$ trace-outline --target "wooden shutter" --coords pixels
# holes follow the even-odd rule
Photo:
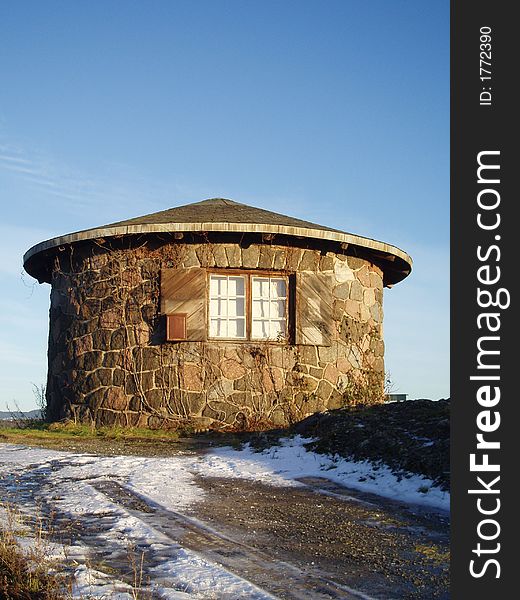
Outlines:
[[[296,274],[296,309],[295,322],[296,344],[326,346],[331,345],[333,327],[332,310],[332,278],[330,274],[304,272]]]
[[[161,270],[161,299],[160,303],[161,313],[167,315],[182,313],[186,313],[186,339],[192,341],[201,341],[206,339],[206,271],[200,268],[182,269],[169,268]]]

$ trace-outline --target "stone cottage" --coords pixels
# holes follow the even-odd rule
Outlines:
[[[212,199],[44,241],[31,248],[24,256],[24,268],[40,282],[51,283],[47,395],[49,418],[108,425],[165,427],[190,420],[202,427],[241,428],[288,424],[317,411],[352,403],[382,401],[384,380],[383,289],[403,280],[411,271],[411,258],[395,246],[224,199]]]

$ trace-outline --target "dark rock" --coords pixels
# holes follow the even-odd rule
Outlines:
[[[126,345],[126,333],[124,328],[116,330],[112,332],[110,343],[110,350],[122,350]]]
[[[103,360],[103,353],[100,351],[93,351],[81,355],[77,357],[75,363],[78,369],[86,371],[92,371],[102,366]]]
[[[93,349],[98,350],[105,351],[110,348],[112,332],[105,329],[98,329],[92,333]]]
[[[145,392],[146,403],[153,409],[159,409],[164,406],[165,394],[162,390],[156,389],[152,389]]]

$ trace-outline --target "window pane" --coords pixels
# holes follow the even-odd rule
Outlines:
[[[253,298],[257,298],[261,297],[261,279],[256,277],[252,277],[252,294]]]
[[[265,318],[269,316],[269,302],[266,300],[253,300],[252,310],[253,318]]]
[[[272,339],[280,339],[284,337],[286,332],[285,329],[285,320],[278,321],[270,321],[270,336],[268,336]]]
[[[241,276],[237,277],[229,277],[228,284],[228,296],[245,296],[245,278]]]
[[[236,299],[231,299],[227,301],[228,305],[228,315],[231,317],[245,317],[245,298],[238,298]]]
[[[267,278],[254,277],[253,279],[252,294],[253,298],[269,298],[269,279]]]
[[[258,278],[253,277],[252,280],[251,292],[253,298],[258,298],[260,295],[260,282]]]
[[[285,300],[276,300],[270,302],[270,318],[285,318]]]
[[[215,337],[227,337],[227,321],[220,319],[211,319],[210,324],[210,336]]]
[[[245,338],[245,319],[229,319],[228,324],[228,333],[227,337],[234,338]]]
[[[271,278],[270,293],[270,298],[282,298],[286,297],[286,281],[283,279],[279,279]]]
[[[256,339],[267,339],[269,336],[269,322],[264,320],[263,321],[259,320],[253,320],[252,325],[252,337]]]
[[[210,299],[210,317],[217,316],[227,316],[227,299]]]
[[[227,292],[227,276],[210,275],[210,294],[213,298],[213,296],[226,296]]]
[[[217,296],[218,294],[218,279],[214,276],[210,276],[210,296]]]

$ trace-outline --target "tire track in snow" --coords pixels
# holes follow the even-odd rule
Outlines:
[[[123,546],[113,536],[120,528],[121,518],[130,513],[121,503],[113,503],[112,508],[105,511],[75,515],[59,507],[63,482],[85,486],[84,492],[91,488],[95,489],[93,476],[81,476],[78,469],[78,476],[55,479],[50,478],[51,474],[56,475],[65,467],[82,467],[73,461],[60,459],[28,464],[11,472],[0,473],[0,506],[10,507],[23,517],[23,522],[28,525],[28,541],[32,532],[41,531],[42,538],[62,549],[64,556],[57,567],[62,574],[73,575],[77,566],[84,563],[97,569],[131,586],[139,597],[141,593],[152,599],[177,598],[176,591],[197,598],[232,600],[239,598],[254,600],[269,600],[272,596],[232,573],[201,560],[193,561],[193,556],[187,556],[184,548],[160,531],[155,535],[134,510],[130,516],[143,524],[140,531],[138,525],[134,522]],[[131,597],[127,594],[117,595],[118,590],[116,584],[111,592],[120,598]],[[218,585],[208,585],[208,580],[219,577]],[[65,557],[72,551],[70,560]],[[204,571],[209,568],[208,574],[204,576]],[[41,546],[41,540],[34,543]]]
[[[186,548],[197,553],[207,560],[222,566],[227,570],[274,595],[281,599],[294,600],[325,600],[335,599],[352,600],[356,599],[371,600],[366,594],[336,583],[310,570],[305,571],[287,562],[274,560],[265,553],[210,528],[198,520],[167,509],[113,480],[104,480],[90,483],[94,488],[103,493],[113,502],[121,506],[131,514]]]

